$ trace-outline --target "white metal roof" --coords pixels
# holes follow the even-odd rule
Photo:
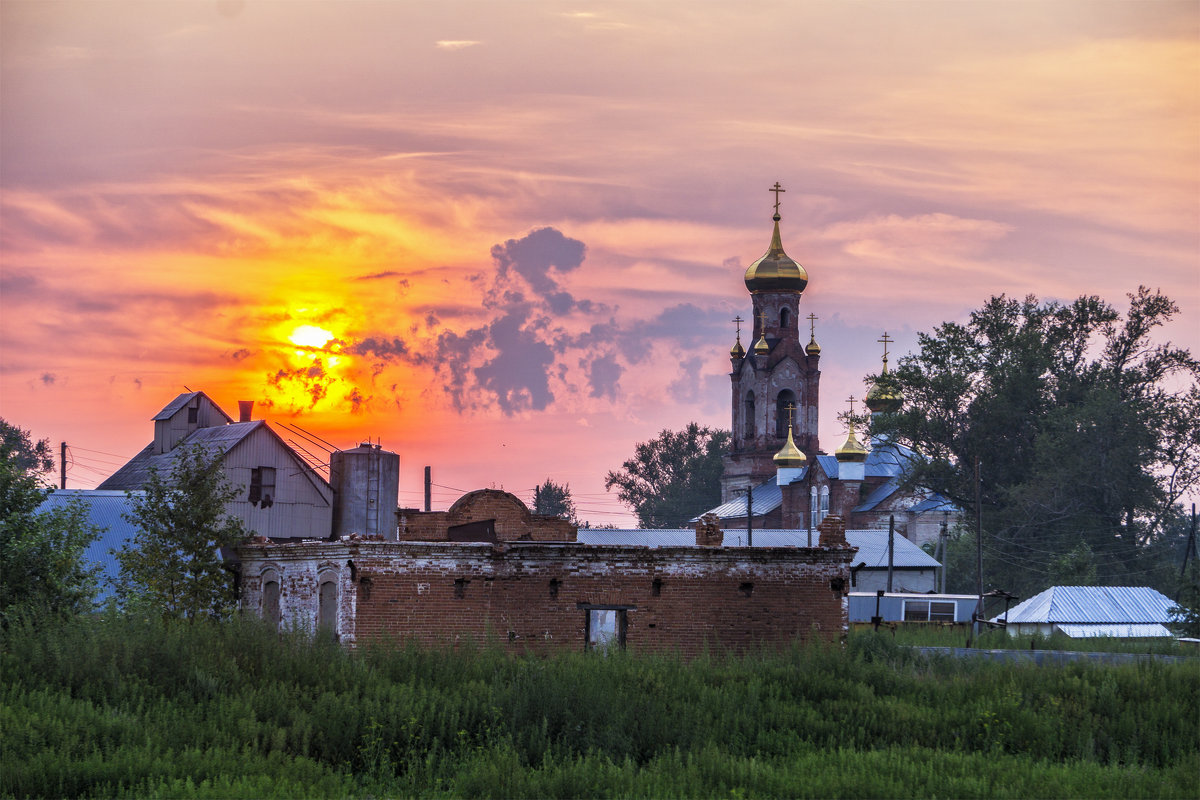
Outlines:
[[[581,528],[578,532],[578,541],[585,544],[660,547],[695,547],[695,531],[691,529],[591,529]],[[865,563],[867,568],[887,568],[888,534],[887,530],[847,530],[846,535],[849,544],[858,550],[851,564]],[[938,561],[903,536],[895,535],[893,565],[897,568],[932,569],[940,566]],[[802,529],[754,529],[752,535],[754,547],[803,547],[808,545],[809,531]],[[724,533],[724,546],[746,546],[746,529],[726,529]],[[813,545],[819,541],[819,534],[815,529],[812,533]]]
[[[1054,586],[1010,609],[1007,616],[1009,623],[1122,624],[1162,625],[1170,621],[1169,609],[1175,605],[1171,599],[1149,587],[1103,586]],[[992,619],[998,622],[1002,615]]]

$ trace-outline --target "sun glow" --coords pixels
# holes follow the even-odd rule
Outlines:
[[[295,328],[289,337],[289,341],[300,346],[321,349],[331,340],[335,338],[333,333],[317,326],[305,324]]]

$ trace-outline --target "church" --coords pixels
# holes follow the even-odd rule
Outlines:
[[[744,279],[752,304],[750,349],[741,344],[741,317],[737,318],[736,342],[730,352],[732,450],[724,457],[720,506],[710,510],[724,529],[782,529],[814,533],[823,519],[832,514],[844,519],[847,529],[886,529],[893,524],[897,533],[917,544],[937,541],[939,533],[955,521],[961,512],[939,494],[903,486],[905,467],[919,456],[909,449],[878,434],[868,438],[866,447],[850,422],[844,442],[830,455],[821,449],[818,432],[822,349],[815,339],[815,314],[802,315],[801,302],[810,277],[804,267],[786,254],[782,243],[779,193],[785,191],[777,182],[772,234],[767,252],[748,266]],[[903,405],[903,395],[878,382],[868,392],[864,401],[872,416],[897,412]],[[887,333],[879,339],[884,346],[882,373],[888,373]],[[808,319],[808,342],[801,342],[802,319]]]

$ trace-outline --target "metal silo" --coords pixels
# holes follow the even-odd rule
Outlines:
[[[396,517],[400,461],[398,453],[383,450],[379,444],[363,443],[356,448],[332,452],[330,460],[330,480],[334,490],[333,531],[337,538],[355,533],[364,536],[381,536],[387,540],[395,540],[397,536]]]

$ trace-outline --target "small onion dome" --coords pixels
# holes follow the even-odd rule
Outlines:
[[[866,460],[868,452],[857,438],[852,421],[849,426],[848,435],[844,443],[835,452],[835,457],[838,462],[860,463]]]
[[[775,464],[777,468],[796,468],[805,466],[807,459],[803,452],[798,449],[794,442],[791,429],[789,428],[787,440],[784,446],[773,458]]]
[[[773,218],[774,222],[774,229],[768,252],[750,265],[746,271],[744,279],[748,290],[752,293],[771,291],[793,291],[799,293],[805,289],[808,279],[807,273],[801,265],[786,255],[782,246],[779,228],[780,216],[776,213]]]
[[[890,387],[884,387],[877,381],[868,392],[865,399],[865,403],[872,413],[894,413],[900,410],[904,400],[903,395],[898,389]],[[883,369],[883,375],[888,375],[887,364],[885,359]]]
[[[765,355],[769,352],[770,348],[765,338],[765,334],[760,336],[760,337],[754,345],[753,349],[754,355]]]
[[[805,350],[806,354],[810,356],[818,356],[821,352],[821,346],[815,341],[815,337],[810,337],[810,342],[806,345]]]
[[[745,351],[740,341],[740,337],[739,337],[730,351],[731,358],[738,359],[744,357]]]

